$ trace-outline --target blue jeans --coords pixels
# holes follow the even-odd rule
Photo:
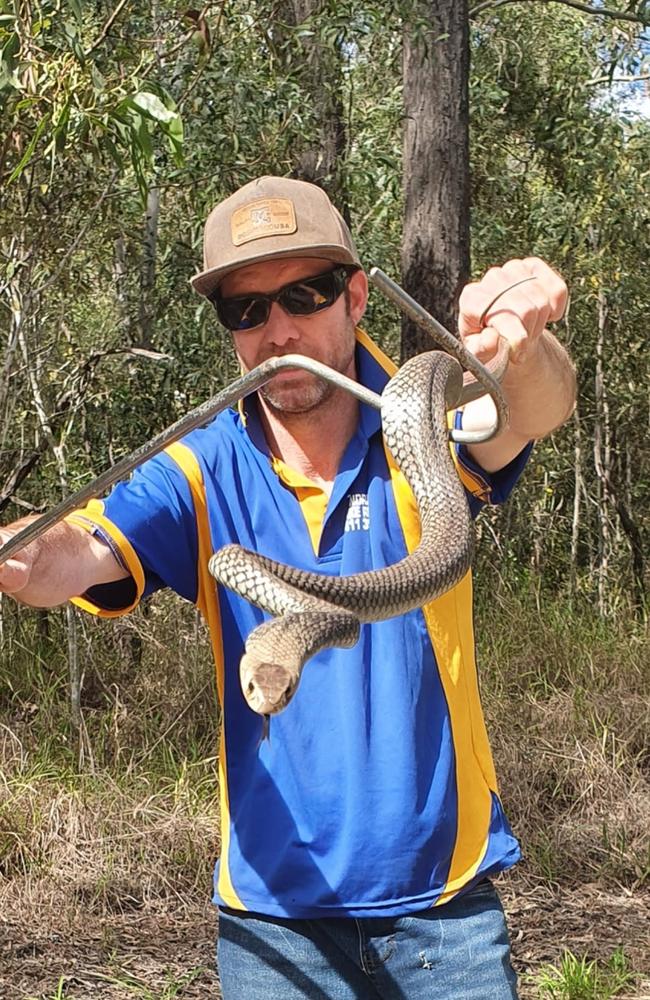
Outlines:
[[[351,919],[285,920],[221,909],[217,957],[223,1000],[424,1000],[512,1000],[517,997],[516,978],[510,963],[508,935],[501,903],[490,881],[483,881],[470,891],[440,907],[402,917]]]

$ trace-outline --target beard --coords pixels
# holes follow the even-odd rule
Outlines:
[[[292,385],[287,378],[283,383],[276,377],[258,390],[260,395],[270,409],[277,413],[288,414],[305,414],[317,409],[327,402],[337,390],[336,386],[325,380],[306,372],[290,375]]]
[[[330,382],[303,370],[295,369],[277,375],[257,391],[259,395],[274,412],[285,415],[310,413],[327,404],[340,389]],[[327,365],[338,373],[354,377],[354,364],[355,346],[354,325],[348,320],[347,338],[336,345],[336,349],[325,357],[312,354],[307,356]],[[257,358],[256,365],[270,357],[281,355],[283,351],[279,351]],[[292,350],[285,353],[300,353]]]

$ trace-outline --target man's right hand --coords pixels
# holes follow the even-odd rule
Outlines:
[[[119,562],[108,545],[99,538],[78,525],[63,521],[55,525],[0,566],[0,591],[11,595],[21,602],[36,607],[53,607],[82,594],[95,585],[113,582],[127,578],[129,574]],[[37,518],[29,516],[0,529],[0,539],[4,543]]]
[[[0,591],[17,596],[28,585],[32,571],[35,556],[34,547],[37,543],[33,543],[15,554],[8,560],[0,565]],[[13,525],[0,529],[0,545],[3,545],[27,525],[23,522],[18,522],[19,527],[14,529]]]

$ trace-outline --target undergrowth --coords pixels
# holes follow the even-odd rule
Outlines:
[[[631,970],[623,949],[617,949],[607,961],[601,962],[577,956],[570,951],[565,951],[557,964],[544,967],[536,978],[540,1000],[612,1000],[633,983],[637,977]]]
[[[97,916],[146,908],[189,907],[207,898],[218,844],[216,752],[219,721],[209,641],[192,608],[162,594],[126,621],[104,623],[78,616],[78,646],[85,673],[82,700],[84,730],[77,734],[70,725],[64,616],[58,611],[43,617],[4,601],[0,666],[0,909],[6,916],[57,911],[59,924],[87,912]],[[647,625],[623,613],[603,621],[590,604],[540,594],[535,588],[516,591],[502,582],[482,586],[477,598],[478,663],[482,696],[504,804],[524,848],[523,878],[552,887],[591,883],[635,893],[650,887],[650,636]],[[554,972],[547,968],[539,996],[602,999],[603,968],[565,957]],[[570,974],[599,982],[600,992],[559,992]]]
[[[647,625],[625,614],[607,621],[598,617],[590,605],[573,606],[558,596],[541,599],[535,590],[514,592],[505,585],[479,593],[477,623],[479,672],[486,716],[506,810],[524,846],[529,873],[551,883],[573,884],[593,880],[634,889],[650,884],[650,632]]]
[[[206,636],[193,610],[165,597],[124,623],[102,623],[78,617],[78,640],[84,666],[83,731],[75,732],[70,722],[62,615],[56,611],[48,616],[48,635],[42,635],[34,612],[15,608],[12,622],[3,621],[5,638],[0,666],[0,907],[7,913],[28,905],[31,914],[55,905],[73,921],[80,913],[113,913],[166,904],[170,900],[181,906],[207,894],[218,846],[216,759],[218,723],[213,669]]]

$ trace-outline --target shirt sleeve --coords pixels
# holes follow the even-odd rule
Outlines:
[[[130,480],[118,484],[104,500],[93,500],[83,509],[74,512],[66,519],[99,536],[129,572],[131,580],[91,588],[86,594],[72,600],[79,606],[102,617],[114,617],[127,612],[137,605],[141,599],[163,587],[169,587],[188,600],[196,602],[198,592],[198,538],[194,507],[190,486],[183,472],[169,455],[162,453],[145,463],[135,471]]]
[[[476,516],[485,504],[496,505],[506,501],[528,462],[534,442],[530,441],[515,458],[503,468],[494,472],[487,472],[469,456],[468,446],[461,444],[454,444],[454,457],[460,477],[466,491],[472,516]],[[455,413],[454,424],[456,429],[462,429],[462,410]]]

